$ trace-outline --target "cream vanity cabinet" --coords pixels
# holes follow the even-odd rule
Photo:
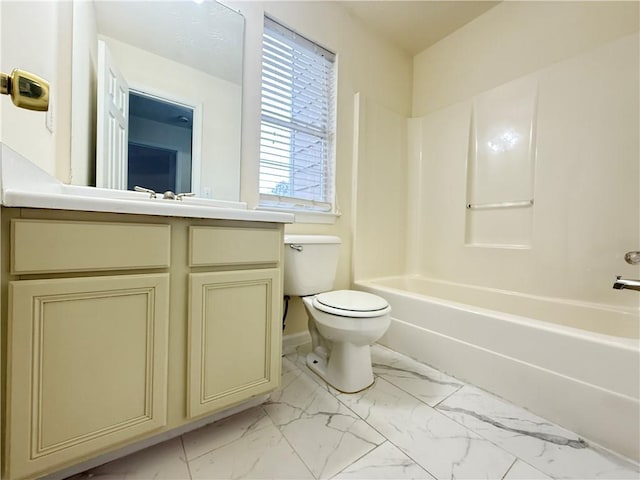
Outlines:
[[[44,210],[2,208],[3,268],[3,327],[7,333],[3,437],[5,479],[23,479],[41,476],[189,423],[278,387],[280,372],[281,247],[282,226],[278,224]]]
[[[280,342],[273,342],[282,335],[279,314],[281,302],[281,278],[279,266],[281,256],[282,238],[279,231],[260,228],[201,227],[190,227],[189,235],[190,267],[204,271],[189,274],[189,312],[188,349],[189,355],[188,410],[191,417],[213,412],[250,396],[266,392],[274,388],[274,373],[279,372]],[[237,268],[250,265],[248,269]]]

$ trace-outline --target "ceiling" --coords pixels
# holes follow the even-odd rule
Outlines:
[[[99,33],[182,63],[235,83],[240,83],[242,75],[241,53],[242,49],[244,20],[236,11],[214,2],[187,1],[181,0],[166,1],[130,0],[94,0]],[[381,0],[349,1],[339,0],[340,5],[378,34],[412,55],[419,53],[499,3],[498,1],[418,0]]]
[[[138,0],[94,0],[98,33],[212,75],[237,84],[241,84],[242,74],[242,58],[244,31],[244,18],[236,11],[216,2],[202,2],[178,0],[160,1]]]
[[[501,2],[495,1],[458,1],[454,0],[440,1],[423,0],[419,1],[387,0],[385,1],[341,1],[340,3],[354,15],[376,32],[412,55],[417,54],[479,16]]]

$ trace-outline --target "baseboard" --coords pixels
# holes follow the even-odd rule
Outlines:
[[[287,355],[295,352],[298,347],[307,344],[311,342],[311,338],[309,332],[305,330],[305,331],[292,334],[284,336],[282,342],[282,355]]]

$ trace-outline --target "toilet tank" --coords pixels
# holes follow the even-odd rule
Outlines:
[[[285,235],[284,240],[285,245],[284,256],[284,295],[295,296],[305,296],[332,290],[338,265],[339,249],[341,242],[340,237],[323,235]]]

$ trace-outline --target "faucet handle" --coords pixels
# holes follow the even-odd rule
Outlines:
[[[186,192],[188,193],[180,193],[175,196],[176,200],[181,200],[185,197],[191,197],[195,196],[195,193],[191,192]]]
[[[626,253],[624,257],[625,261],[629,264],[634,265],[640,264],[640,251],[630,251]]]
[[[134,191],[148,193],[150,194],[150,198],[156,198],[156,193],[154,190],[143,187],[138,186],[134,186]]]

